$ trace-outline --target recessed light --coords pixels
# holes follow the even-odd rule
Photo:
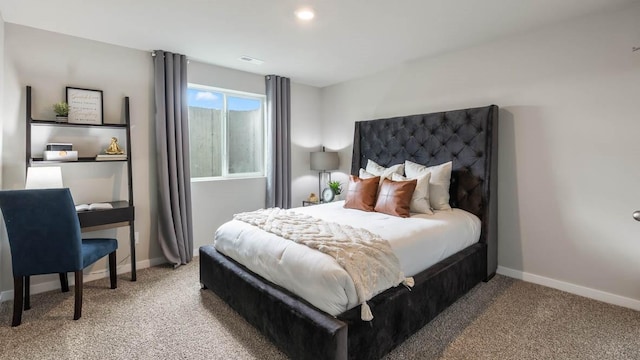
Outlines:
[[[313,10],[309,8],[301,8],[303,9],[298,9],[295,13],[296,17],[301,20],[308,21],[314,18],[315,14]]]
[[[264,63],[264,61],[244,55],[239,58],[239,60],[240,60],[251,63],[256,65],[260,65]]]

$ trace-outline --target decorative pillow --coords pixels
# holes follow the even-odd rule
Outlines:
[[[344,208],[349,208],[372,212],[375,206],[379,182],[380,178],[378,176],[366,179],[362,179],[350,174],[348,188],[344,205]]]
[[[385,213],[390,215],[402,217],[410,217],[410,203],[417,183],[416,179],[405,181],[392,181],[388,179],[383,179],[383,180],[374,209],[377,212]]]
[[[405,165],[401,163],[402,164],[397,164],[387,168],[379,165],[375,162],[369,159],[365,170],[369,173],[375,175],[373,176],[378,176],[385,177],[390,179],[392,173],[396,173],[402,175],[404,174],[404,169]]]
[[[366,171],[365,169],[361,168],[360,167],[359,173],[359,177],[362,179],[366,179],[374,177],[376,177],[376,175],[373,175],[373,174]]]
[[[377,176],[372,174],[361,168],[359,171],[359,177],[362,179],[367,179],[375,177],[379,177],[379,184],[378,189],[379,189],[381,185],[383,180],[386,179],[392,180],[392,175],[396,173],[391,173],[381,176]]]
[[[397,164],[387,168],[379,165],[372,160],[368,160],[367,166],[366,170],[361,168],[359,172],[359,177],[363,179],[380,176],[379,188],[382,184],[382,181],[386,178],[391,180],[393,174],[397,174],[402,175],[404,170],[404,164]]]
[[[427,167],[407,160],[405,163],[406,178],[414,179],[427,173],[431,174],[428,191],[431,208],[435,210],[450,210],[451,208],[449,202],[449,191],[452,168],[452,161],[446,163],[430,167]]]
[[[411,201],[410,206],[410,211],[416,213],[420,213],[432,215],[433,212],[430,206],[429,197],[429,180],[431,176],[431,172],[423,175],[416,178],[417,182]],[[403,176],[394,173],[392,176],[392,181],[404,181],[411,180]]]

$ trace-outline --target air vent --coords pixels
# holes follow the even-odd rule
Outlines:
[[[238,59],[240,60],[251,63],[256,65],[260,65],[264,63],[264,61],[254,58],[247,56],[242,56]]]

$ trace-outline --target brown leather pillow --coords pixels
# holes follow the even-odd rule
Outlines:
[[[417,184],[417,178],[409,181],[392,181],[388,179],[384,179],[381,185],[374,210],[377,212],[385,213],[390,215],[402,217],[410,217],[410,205],[413,193]]]
[[[380,177],[378,176],[366,179],[362,179],[354,175],[350,175],[344,208],[348,208],[357,209],[370,212],[374,211],[374,207],[376,203],[376,198]]]

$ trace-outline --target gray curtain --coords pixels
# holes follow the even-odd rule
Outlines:
[[[290,79],[269,74],[266,78],[267,140],[267,162],[266,166],[267,178],[266,207],[291,208],[291,179],[290,112]]]
[[[187,98],[187,58],[183,55],[157,50],[154,54],[155,106],[156,150],[159,195],[158,218],[159,242],[166,259],[176,266],[190,262],[193,254],[193,236],[191,208],[188,115]]]

